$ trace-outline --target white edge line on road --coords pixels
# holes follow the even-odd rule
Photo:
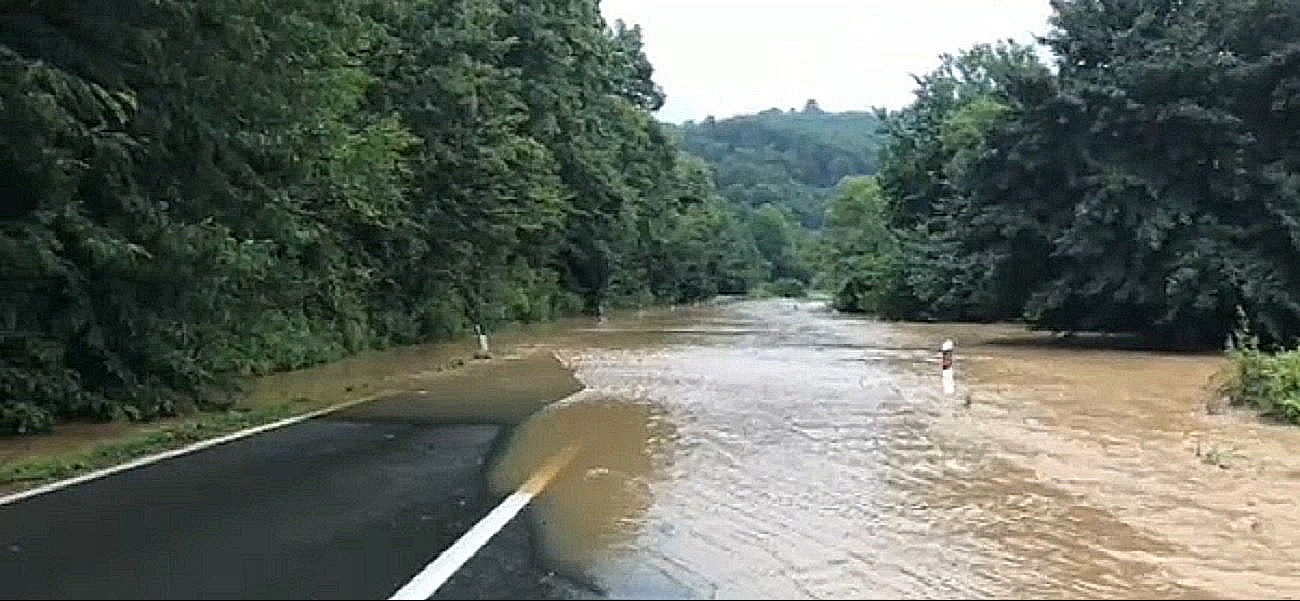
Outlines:
[[[533,494],[519,490],[509,496],[405,585],[391,596],[390,600],[424,600],[430,597],[466,562],[521,511],[533,499]]]
[[[393,392],[381,392],[361,398],[221,436],[201,441],[179,448],[135,459],[130,461],[77,476],[0,497],[0,506],[6,505],[121,472],[201,450],[214,446],[290,425],[341,410],[391,394]]]
[[[488,541],[511,521],[576,455],[578,448],[570,446],[553,456],[516,491],[510,495],[415,576],[391,596],[389,600],[425,600],[430,598],[458,569],[478,552]]]

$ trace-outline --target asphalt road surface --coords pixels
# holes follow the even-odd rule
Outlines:
[[[373,407],[364,412],[349,410],[0,507],[0,597],[16,598],[386,598],[491,509],[496,500],[487,495],[482,469],[505,427],[492,424],[421,424],[372,417]],[[533,560],[525,518],[518,518],[443,593],[461,597],[534,597],[555,595],[546,572]],[[475,569],[493,572],[474,578]]]

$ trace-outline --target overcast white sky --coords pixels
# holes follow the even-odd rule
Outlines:
[[[772,108],[801,108],[808,98],[815,98],[823,109],[834,111],[865,109],[874,106],[900,107],[909,102],[913,85],[909,74],[927,72],[939,63],[936,56],[978,43],[1010,38],[1026,43],[1047,31],[1051,10],[1047,0],[602,0],[602,11],[611,25],[617,19],[642,26],[646,52],[655,67],[655,79],[665,90],[669,99],[657,117],[666,121],[699,120],[710,114],[720,118]]]

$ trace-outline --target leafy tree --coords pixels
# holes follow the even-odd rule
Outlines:
[[[753,210],[769,203],[789,209],[804,227],[820,228],[826,199],[842,177],[875,173],[876,154],[880,144],[880,125],[875,116],[867,112],[830,113],[822,110],[814,100],[809,100],[802,112],[784,113],[778,110],[720,120],[709,118],[698,124],[689,122],[680,127],[683,149],[704,159],[713,166],[719,188],[728,199]]]
[[[1208,0],[1182,3],[1058,3],[1054,32],[1047,40],[1061,57],[1061,96],[1082,107],[1077,117],[1088,129],[1071,141],[1085,165],[1074,204],[1061,207],[1064,225],[1054,245],[1059,261],[1052,280],[1031,302],[1028,313],[1045,327],[1137,330],[1177,342],[1218,343],[1234,325],[1239,305],[1255,329],[1271,341],[1288,341],[1300,332],[1293,239],[1297,198],[1288,171],[1294,167],[1295,138],[1277,133],[1294,124],[1294,70],[1286,68],[1300,43],[1300,17],[1284,3],[1265,1],[1241,3]]]
[[[753,213],[750,219],[750,228],[755,245],[768,266],[771,279],[789,278],[807,282],[811,275],[810,270],[803,260],[801,249],[807,242],[807,233],[794,222],[794,218],[772,204],[766,204]]]
[[[706,170],[679,156],[676,146],[649,114],[663,103],[636,28],[602,21],[595,0],[505,0],[284,2],[129,0],[121,2],[15,2],[0,9],[0,240],[0,431],[48,429],[53,417],[143,418],[229,404],[235,376],[301,367],[367,348],[451,336],[475,323],[545,319],[610,302],[696,299],[721,291],[744,291],[760,261],[740,220],[720,204]],[[658,270],[666,260],[681,270]]]
[[[971,187],[984,176],[972,166],[986,155],[986,140],[1021,108],[1013,93],[1023,81],[1050,76],[1031,47],[1010,41],[992,45],[979,45],[955,55],[942,55],[940,67],[917,80],[916,100],[900,112],[882,116],[892,139],[881,152],[880,186],[892,203],[891,221],[903,250],[901,272],[887,310],[893,316],[951,319],[993,319],[1017,316],[1023,304],[1005,301],[1000,289],[1006,277],[1016,277],[1006,271],[1008,247],[993,249],[980,246],[990,238],[1001,239],[977,215],[985,205],[971,194]]]
[[[892,221],[902,243],[904,278],[896,293],[901,315],[990,320],[1022,314],[1043,329],[1135,331],[1173,344],[1218,345],[1237,324],[1238,315],[1267,342],[1289,344],[1300,334],[1297,259],[1296,119],[1300,18],[1285,2],[1063,0],[1055,3],[1054,30],[1045,40],[1057,56],[1057,73],[1050,73],[1020,46],[979,47],[951,58],[920,82],[915,103],[887,119],[892,138],[882,155],[881,185],[896,207]]]
[[[899,277],[902,257],[897,237],[889,227],[890,208],[888,200],[873,177],[844,178],[827,210],[821,255],[824,262],[825,286],[831,293],[833,305],[840,310],[866,312],[887,313]]]

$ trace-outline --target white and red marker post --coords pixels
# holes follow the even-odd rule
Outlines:
[[[942,362],[942,382],[944,393],[948,395],[955,394],[955,378],[953,362],[954,344],[949,338],[941,344]]]
[[[489,346],[488,337],[480,324],[476,324],[475,329],[478,341],[479,349],[473,356],[477,359],[489,359],[492,357]]]

